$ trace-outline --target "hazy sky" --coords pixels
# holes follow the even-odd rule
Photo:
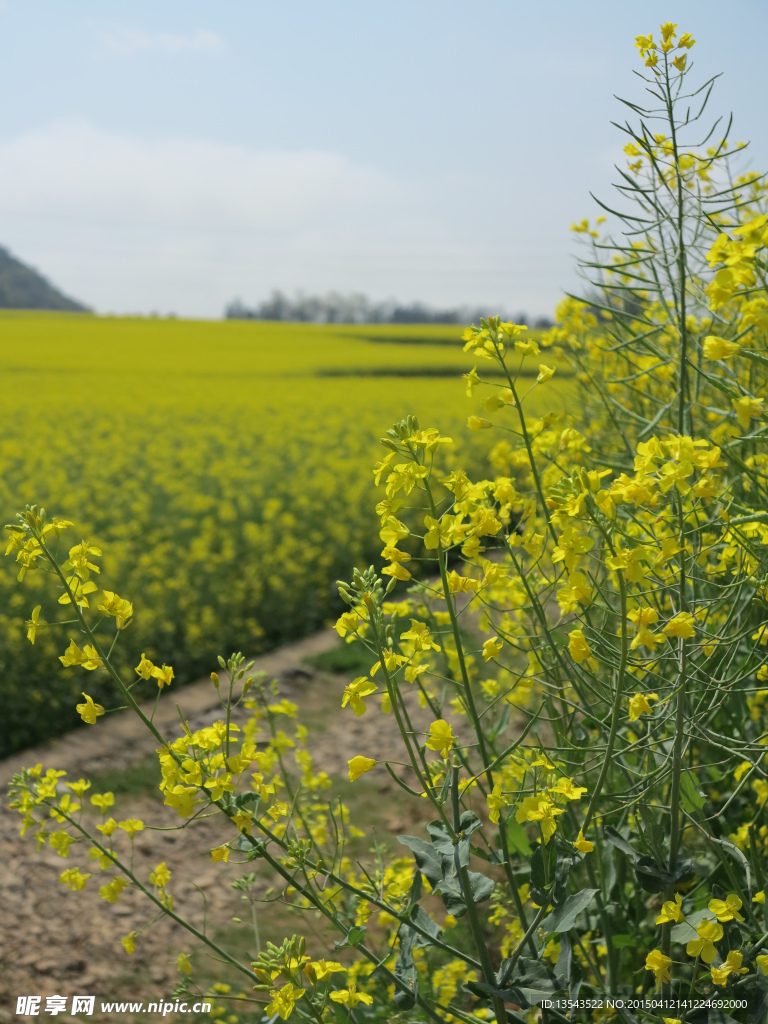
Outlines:
[[[764,72],[767,0],[744,0],[725,9],[721,0],[645,0],[641,6],[609,0],[240,0],[0,0],[0,241],[71,294],[103,312],[175,312],[181,315],[217,316],[232,297],[255,303],[274,288],[312,292],[361,290],[378,299],[422,300],[436,305],[479,304],[546,315],[573,279],[571,221],[596,212],[588,191],[607,197],[623,141],[609,122],[623,114],[613,94],[642,99],[634,37],[671,18],[699,40],[692,55],[702,76],[724,70],[712,104],[713,112],[736,111],[733,139],[753,139],[753,166],[768,167]]]

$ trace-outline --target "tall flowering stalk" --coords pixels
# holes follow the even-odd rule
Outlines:
[[[768,351],[766,188],[761,178],[737,174],[722,128],[700,128],[713,81],[689,90],[691,36],[666,23],[659,39],[637,37],[651,107],[631,103],[618,209],[602,204],[613,230],[583,222],[574,227],[587,241],[587,298],[568,297],[551,332],[539,337],[493,316],[465,332],[467,393],[483,395],[483,415],[469,416],[470,429],[502,433],[488,454],[493,475],[476,481],[444,459],[452,440],[408,417],[387,432],[375,471],[383,562],[338,584],[347,609],[335,624],[340,636],[367,649],[370,667],[339,695],[343,715],[386,714],[402,739],[402,761],[385,765],[396,785],[431,817],[419,835],[398,837],[401,856],[378,844],[368,860],[349,855],[361,832],[311,760],[296,705],[276,697],[236,654],[211,678],[222,703],[221,721],[167,738],[143,715],[159,744],[164,800],[187,825],[204,812],[220,814],[223,838],[212,859],[260,863],[296,907],[317,912],[337,935],[340,960],[312,959],[301,936],[268,945],[245,963],[175,914],[164,864],[145,882],[130,869],[129,846],[145,823],[111,818],[112,793],[90,796],[104,818],[94,829],[78,804],[91,785],[38,766],[16,777],[14,803],[36,836],[66,857],[84,842],[106,879],[98,892],[111,903],[133,886],[252,983],[266,1019],[483,1021],[534,1019],[543,1000],[542,1020],[570,1020],[555,998],[639,997],[638,1019],[687,1020],[692,996],[733,996],[735,1020],[768,1006],[768,928],[763,861],[768,846],[766,549],[768,542],[763,407]],[[10,548],[24,573],[45,569],[75,614],[63,665],[108,674],[137,712],[136,685],[171,685],[173,670],[142,657],[130,682],[112,664],[113,645],[131,624],[131,602],[104,590],[96,623],[89,607],[100,553],[84,541],[60,557],[57,538],[70,526],[31,506],[10,529]],[[530,419],[520,364],[542,357],[534,388],[553,388],[559,364],[573,362],[580,382],[581,419],[555,411]],[[378,764],[362,751],[348,762],[353,783]],[[79,891],[93,875],[78,868],[64,870],[61,881]],[[103,709],[85,692],[81,716],[96,728]],[[46,625],[37,606],[28,623],[31,640]],[[183,953],[181,991],[191,991],[191,961]],[[237,883],[255,905],[253,873]],[[251,714],[241,729],[231,713],[241,703]],[[430,718],[427,728],[417,724],[414,697]],[[130,954],[142,937],[132,933],[122,941]]]

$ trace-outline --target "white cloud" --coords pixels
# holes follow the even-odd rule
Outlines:
[[[275,287],[313,292],[361,290],[376,298],[394,297],[450,305],[466,302],[503,302],[506,308],[546,312],[554,300],[553,283],[564,280],[536,216],[529,230],[517,212],[513,224],[494,181],[447,174],[423,182],[407,180],[337,154],[313,150],[287,152],[185,139],[147,140],[101,131],[82,120],[57,123],[0,143],[0,243],[40,269],[66,292],[104,312],[174,311],[181,315],[217,316],[233,296],[254,303]]]
[[[150,32],[125,26],[116,26],[102,32],[102,42],[105,48],[112,53],[124,56],[130,56],[136,53],[150,51],[158,51],[168,53],[190,53],[221,54],[225,49],[225,43],[221,36],[215,32],[200,30],[186,35],[162,32]]]
[[[319,220],[349,217],[360,204],[400,201],[403,189],[381,172],[352,163],[343,157],[320,151],[276,152],[255,150],[244,146],[180,139],[148,141],[99,131],[82,121],[59,122],[0,145],[0,194],[13,195],[13,208],[27,216],[103,223],[129,223],[153,228],[241,230],[311,228]]]

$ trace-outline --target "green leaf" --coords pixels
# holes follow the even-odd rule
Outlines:
[[[664,845],[665,835],[659,824],[655,814],[647,805],[641,802],[640,807],[641,818],[645,829],[645,836],[642,836],[646,846],[658,862],[662,862],[665,858],[664,849]]]
[[[561,904],[566,897],[567,884],[570,871],[574,863],[575,859],[570,853],[563,854],[562,850],[558,850],[558,855],[555,872],[555,880],[551,891],[552,901],[555,906]]]
[[[417,837],[409,836],[398,836],[398,842],[412,850],[417,864],[421,872],[433,888],[439,883],[443,876],[441,858],[432,845]]]
[[[472,835],[477,829],[482,827],[482,822],[473,811],[467,810],[461,814],[459,826],[459,831],[468,837]]]
[[[447,912],[458,918],[462,916],[466,913],[466,905],[461,887],[458,879],[455,875],[452,877],[446,877],[441,879],[433,888],[433,893],[442,897]]]
[[[637,859],[635,866],[636,879],[645,891],[654,894],[663,892],[668,887],[668,879],[667,872],[659,866],[653,858],[646,856],[642,856]]]
[[[339,949],[358,946],[364,937],[366,929],[359,927],[352,927],[347,934],[344,940],[334,942],[334,948]]]
[[[417,905],[421,897],[422,891],[422,876],[420,870],[415,870],[409,897],[409,908]]]
[[[573,967],[574,963],[570,938],[567,933],[562,933],[560,940],[560,952],[554,970],[558,985],[562,988],[568,988],[570,984],[573,973]]]
[[[442,821],[436,820],[428,823],[426,827],[433,847],[438,853],[444,856],[448,856],[452,858],[454,853],[454,846],[452,838],[445,824]]]
[[[428,823],[427,828],[434,849],[440,854],[453,860],[457,847],[459,852],[459,864],[463,867],[468,866],[470,854],[470,837],[478,829],[482,827],[482,821],[471,811],[465,811],[461,816],[458,830],[460,837],[458,843],[454,846],[453,837],[443,821],[436,820]]]
[[[534,849],[531,859],[531,876],[532,886],[539,891],[546,889],[553,878],[557,859],[555,844],[551,843],[546,845],[539,842]]]
[[[459,877],[454,873],[452,863],[449,858],[444,858],[444,867],[445,873],[439,883],[433,887],[433,892],[437,895],[441,895],[446,910],[455,917],[459,917],[466,913],[466,902]],[[472,897],[475,903],[480,903],[486,900],[492,895],[495,885],[493,880],[479,873],[469,871],[468,876]]]
[[[434,938],[436,938],[441,934],[442,929],[432,918],[427,911],[423,909],[419,904],[412,909],[410,916],[411,920],[422,930],[426,932]],[[426,943],[426,940],[421,936],[417,934],[415,942],[418,944]]]
[[[682,803],[684,808],[687,813],[691,813],[695,810],[700,810],[705,804],[706,800],[698,786],[696,777],[693,771],[687,770],[681,774],[680,782]]]
[[[637,947],[638,941],[636,937],[630,934],[619,934],[613,936],[611,941],[614,948],[618,949]]]
[[[735,1019],[719,1010],[711,1008],[701,1008],[690,1013],[687,1018],[688,1024],[739,1024]]]
[[[255,792],[247,792],[236,797],[234,801],[235,805],[240,809],[253,809],[257,805],[259,798]]]
[[[640,855],[629,843],[623,836],[610,826],[605,828],[605,836],[611,844],[631,858],[633,862],[637,861]]]
[[[495,885],[494,881],[481,873],[475,872],[468,872],[469,882],[475,904],[485,901],[492,895]]]
[[[543,921],[541,927],[545,933],[552,934],[569,931],[574,925],[577,918],[590,904],[599,890],[595,889],[585,889],[580,892],[569,897],[559,906],[554,909]]]
[[[413,949],[416,933],[407,925],[401,924],[398,934],[399,950],[394,970],[394,975],[407,989],[396,988],[394,996],[394,1003],[401,1009],[411,1009],[415,1004],[415,998],[418,993],[418,975],[413,956]]]
[[[516,963],[512,974],[504,988],[498,988],[482,983],[473,984],[473,988],[498,996],[508,1002],[515,1003],[524,1009],[540,1004],[542,1000],[549,998],[559,987],[553,971],[540,961],[522,957]],[[504,969],[504,962],[499,973],[503,977]]]
[[[654,858],[643,856],[638,858],[635,867],[635,872],[638,882],[645,891],[654,894],[660,893],[687,877],[692,875],[692,861],[684,860],[679,863],[675,871],[671,874],[664,868],[660,868]]]
[[[501,858],[501,851],[491,851],[490,854],[482,848],[471,843],[470,848],[472,854],[485,861],[491,863],[503,864],[504,862],[503,858]]]
[[[506,837],[509,849],[525,857],[530,857],[532,852],[526,831],[522,825],[517,822],[514,818],[509,818],[506,823]]]

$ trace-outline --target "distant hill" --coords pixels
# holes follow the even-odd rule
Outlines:
[[[25,309],[88,312],[88,308],[80,303],[65,296],[36,271],[14,258],[7,249],[0,246],[0,309]]]

